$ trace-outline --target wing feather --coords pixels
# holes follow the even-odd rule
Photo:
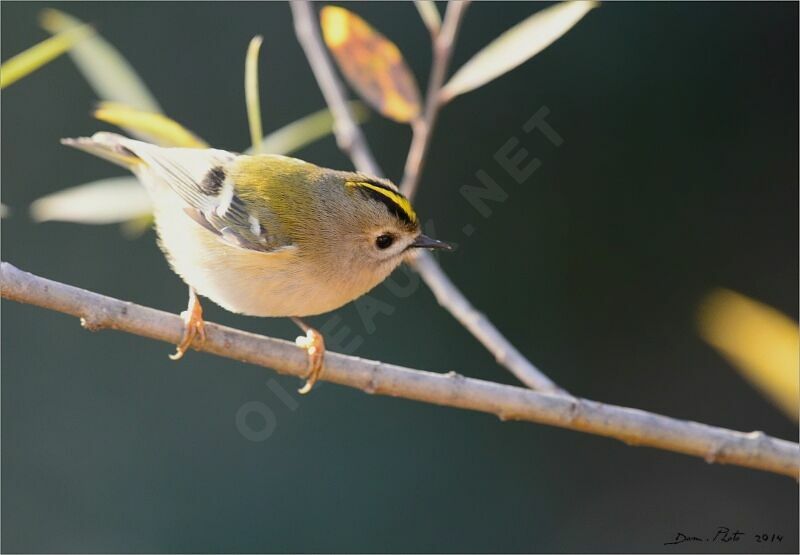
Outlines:
[[[145,162],[145,166],[136,169],[140,172],[150,172],[172,189],[186,204],[184,211],[190,218],[228,244],[240,248],[265,252],[271,252],[289,245],[284,242],[275,242],[262,223],[248,208],[247,203],[237,193],[236,185],[226,169],[239,155],[222,150],[204,149],[165,148],[128,139],[121,144]]]

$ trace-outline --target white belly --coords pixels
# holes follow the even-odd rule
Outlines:
[[[331,311],[362,295],[378,284],[386,276],[373,276],[367,281],[357,279],[350,268],[333,269],[325,275],[294,247],[287,247],[276,252],[264,253],[231,246],[195,222],[183,212],[183,203],[166,190],[156,202],[156,224],[160,245],[175,272],[198,293],[232,312],[255,316],[310,316]]]

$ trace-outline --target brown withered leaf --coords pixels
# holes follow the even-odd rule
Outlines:
[[[401,53],[397,46],[373,28],[363,19],[346,9],[335,6],[326,6],[320,11],[321,23],[324,39],[348,81],[364,99],[384,116],[399,122],[409,122],[418,117],[420,112],[420,96],[417,84]]]

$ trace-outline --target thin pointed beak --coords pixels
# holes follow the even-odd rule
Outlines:
[[[421,233],[409,246],[411,248],[439,249],[448,250],[453,250],[453,246],[448,243],[431,238]]]

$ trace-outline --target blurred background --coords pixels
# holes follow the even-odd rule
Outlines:
[[[363,393],[324,383],[304,398],[294,393],[301,381],[237,362],[191,352],[178,364],[167,359],[171,346],[113,332],[87,333],[73,317],[2,301],[2,550],[16,552],[385,552],[687,551],[798,552],[798,487],[791,479],[562,430]],[[417,202],[418,213],[435,222],[435,236],[459,243],[460,249],[439,259],[452,279],[531,361],[575,395],[745,431],[757,430],[797,441],[797,426],[756,390],[697,332],[697,308],[710,291],[725,286],[798,319],[798,7],[796,3],[607,4],[592,12],[563,38],[514,72],[452,102],[441,114]],[[243,86],[244,55],[250,37],[262,33],[261,94],[265,129],[269,131],[325,106],[293,31],[289,7],[282,3],[2,3],[3,60],[49,36],[36,25],[40,9],[54,6],[91,23],[128,58],[170,115],[219,148],[242,150],[249,144]],[[32,222],[26,211],[32,200],[68,187],[123,173],[108,164],[60,146],[58,140],[109,128],[88,115],[97,97],[66,55],[9,88],[2,95],[2,200],[12,213],[2,221],[2,258],[29,272],[177,314],[185,307],[186,287],[169,269],[150,232],[135,240],[124,237],[118,227]],[[384,307],[372,320],[362,319],[352,304],[335,312],[334,328],[348,330],[338,347],[368,358],[513,384],[517,382],[420,286],[405,299],[380,286],[372,294]],[[398,44],[424,90],[430,59],[429,35],[411,3],[345,3]],[[467,12],[452,67],[457,68],[498,34],[543,6],[531,3],[475,4]],[[410,130],[373,114],[364,131],[388,176],[400,179]],[[518,184],[494,162],[494,153],[514,136],[543,166],[526,182]],[[290,321],[239,317],[205,302],[207,320],[293,340],[297,333]],[[458,191],[463,185],[478,186],[477,170],[489,173],[509,194],[485,219]],[[711,535],[721,525],[749,534],[738,544],[663,546],[677,534]],[[296,155],[327,167],[351,167],[330,136]],[[543,105],[564,143],[560,148],[520,128]],[[241,433],[244,413],[247,429],[265,429],[264,410],[275,424],[260,435]],[[755,533],[782,534],[781,543],[754,543]],[[311,320],[320,327],[332,320],[328,314]]]

